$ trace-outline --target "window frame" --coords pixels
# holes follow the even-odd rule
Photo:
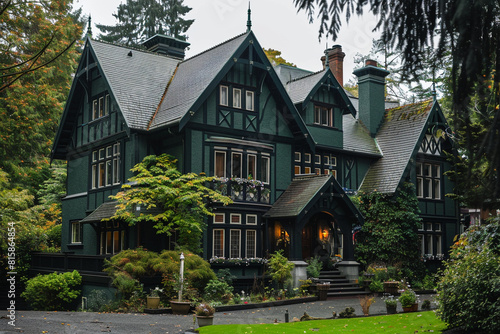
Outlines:
[[[225,255],[225,229],[223,228],[217,228],[212,230],[212,257],[224,257]],[[220,247],[221,255],[216,255],[216,241],[215,243],[216,237],[216,233],[217,233],[219,232],[222,234],[216,239],[220,239],[221,243]]]
[[[91,151],[90,171],[91,175],[90,179],[91,183],[91,190],[99,189],[121,184],[121,159],[120,142],[116,143],[104,146]]]
[[[246,225],[250,225],[254,226],[257,225],[258,219],[258,218],[257,214],[247,214],[246,217]],[[255,222],[254,223],[250,223],[249,220],[250,217],[255,218]]]
[[[230,229],[229,232],[229,244],[230,242],[229,249],[229,258],[241,258],[241,229]],[[233,254],[233,241],[234,241],[233,237],[233,233],[237,233],[237,246],[235,249],[237,253],[238,254]],[[233,256],[236,255],[238,256]]]
[[[245,109],[248,111],[255,111],[255,94],[254,92],[250,90],[246,90],[245,93]],[[250,96],[250,99],[249,98]],[[249,102],[250,101],[250,104]]]
[[[71,244],[82,244],[83,236],[83,227],[80,221],[74,221],[72,222],[71,223]]]
[[[214,176],[217,177],[226,177],[227,173],[227,155],[225,151],[215,150],[214,153]],[[222,174],[224,175],[218,175],[218,170],[217,166],[218,166],[217,160],[218,162],[217,156],[220,155],[224,156],[223,157],[222,165],[223,169]]]
[[[229,87],[225,85],[220,85],[219,96],[219,105],[225,106],[229,106]],[[223,99],[223,91],[225,91],[225,99]]]
[[[233,100],[232,107],[238,109],[242,109],[242,89],[238,88],[233,88]]]
[[[247,229],[245,233],[245,254],[246,258],[255,258],[257,255],[257,230],[253,229]],[[250,244],[249,239],[249,233],[253,233],[254,235],[253,237],[254,239],[252,243],[253,249],[253,254],[249,254],[249,248]]]
[[[230,224],[237,225],[241,225],[241,214],[235,213],[231,213],[230,216]],[[238,217],[238,222],[233,222],[233,217]]]

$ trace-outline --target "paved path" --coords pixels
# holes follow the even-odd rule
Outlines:
[[[53,334],[66,333],[70,334],[91,333],[147,334],[184,333],[192,332],[197,326],[193,320],[193,315],[182,316],[167,314],[158,315],[144,314],[125,314],[82,312],[56,312],[34,311],[17,311],[16,327],[9,326],[4,312],[0,313],[0,334],[21,333],[35,334],[42,333]],[[229,324],[253,324],[260,323],[285,322],[285,310],[288,309],[290,322],[295,317],[300,318],[305,312],[314,317],[331,317],[333,311],[339,313],[349,306],[354,307],[356,315],[361,315],[362,313],[358,298],[350,298],[335,299],[283,306],[221,312],[217,312],[214,319],[214,325]],[[370,307],[370,314],[386,314],[384,301],[380,297],[376,297],[376,302]],[[432,299],[433,295],[423,295],[420,300]],[[398,304],[398,312],[403,311]]]

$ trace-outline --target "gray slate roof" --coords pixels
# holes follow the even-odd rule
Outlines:
[[[323,77],[325,75],[325,71],[320,71],[322,72],[317,72],[300,78],[289,82],[286,84],[287,91],[293,103],[295,104],[303,102],[311,92],[312,90],[318,83]]]
[[[97,41],[89,40],[90,45],[94,51],[105,77],[108,81],[112,94],[115,98],[124,116],[129,128],[145,130],[159,103],[171,76],[180,60],[155,53]],[[127,56],[131,50],[133,56]]]
[[[154,129],[179,120],[184,116],[221,71],[225,64],[229,61],[248,35],[245,33],[223,43],[180,63],[178,69],[167,90],[165,97],[162,101],[158,111],[152,121],[150,129]]]
[[[119,204],[115,201],[111,201],[113,202],[106,202],[102,204],[95,210],[89,215],[82,220],[81,219],[81,223],[85,223],[98,222],[102,220],[103,219],[112,217],[116,212],[116,205]]]
[[[275,66],[274,69],[280,80],[285,86],[287,82],[288,82],[308,75],[314,73],[311,71],[302,69],[295,67],[294,67],[287,65],[282,64]]]
[[[384,122],[378,132],[376,139],[383,153],[383,157],[374,163],[370,168],[360,188],[361,191],[378,191],[384,193],[395,193],[403,177],[408,164],[412,156],[416,150],[433,106],[433,101],[425,101],[419,103],[411,104],[396,108],[387,110]]]
[[[307,175],[305,176],[301,176],[294,178],[286,190],[277,200],[269,211],[264,216],[274,218],[290,217],[294,217],[298,216],[315,196],[329,181],[331,176],[329,175]]]
[[[364,125],[350,114],[343,115],[343,149],[352,152],[368,154],[382,157],[382,153],[379,148],[375,139],[371,137],[368,131]]]

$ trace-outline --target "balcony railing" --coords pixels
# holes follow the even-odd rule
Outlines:
[[[80,272],[91,272],[95,275],[99,275],[106,276],[107,274],[103,271],[105,258],[109,258],[111,256],[93,255],[81,255],[62,253],[40,253],[32,253],[31,265],[32,264],[31,269],[37,271],[69,271],[76,270]]]
[[[252,179],[238,178],[217,178],[213,180],[214,184],[214,189],[226,196],[230,196],[233,201],[241,201],[270,204],[270,188],[268,184],[265,184],[261,181]]]

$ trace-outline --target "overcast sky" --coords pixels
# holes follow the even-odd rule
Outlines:
[[[322,69],[320,59],[324,52],[325,48],[339,43],[346,54],[344,68],[344,82],[347,83],[349,79],[353,77],[352,72],[355,65],[353,59],[357,52],[365,55],[369,53],[372,43],[372,39],[378,37],[380,33],[373,33],[372,30],[376,23],[376,18],[365,15],[362,19],[353,16],[348,24],[343,24],[339,39],[335,42],[331,39],[318,41],[319,22],[315,20],[311,25],[305,12],[297,13],[293,0],[251,0],[252,18],[252,29],[262,47],[281,50],[283,58],[301,68],[313,71],[318,71]],[[187,57],[193,56],[246,31],[248,0],[185,0],[184,4],[192,8],[186,18],[196,20],[187,32],[188,42],[192,44],[187,52]],[[111,14],[116,13],[118,5],[126,0],[74,0],[75,8],[83,7],[83,15],[91,15],[93,24],[93,33],[95,38],[98,32],[95,23],[113,25],[117,22]]]

